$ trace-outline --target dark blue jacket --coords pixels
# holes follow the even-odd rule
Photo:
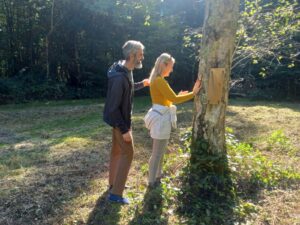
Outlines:
[[[107,74],[108,78],[108,87],[103,116],[104,121],[111,126],[116,127],[120,129],[122,134],[128,132],[131,127],[132,102],[133,98],[133,92],[144,87],[143,82],[134,83],[132,76],[132,72],[122,65],[120,61],[112,65],[109,69]]]

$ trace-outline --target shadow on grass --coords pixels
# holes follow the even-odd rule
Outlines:
[[[28,134],[21,139],[13,138],[12,134],[6,138],[7,146],[4,150],[0,152],[0,176],[1,180],[0,191],[0,224],[64,224],[64,220],[73,214],[73,201],[80,199],[82,194],[90,191],[91,182],[105,174],[107,169],[103,162],[108,161],[109,152],[110,146],[106,141],[107,137],[106,128],[102,127],[101,118],[97,118],[93,115],[87,120],[90,124],[95,123],[100,125],[85,126],[81,123],[77,126],[73,123],[67,126],[59,119],[60,123],[52,122],[57,126],[45,126],[47,133],[54,133],[56,136],[48,135],[46,137],[40,136],[40,130],[34,129],[35,125],[31,126],[31,130],[37,133],[36,138],[34,134]],[[56,144],[64,144],[57,149]],[[73,129],[68,129],[71,125],[75,125]],[[69,137],[71,139],[67,142],[64,140]],[[76,142],[77,139],[84,142]],[[84,140],[89,137],[87,142]],[[83,122],[87,122],[86,118]]]
[[[253,137],[258,135],[259,131],[260,128],[264,128],[262,124],[261,126],[260,123],[255,123],[246,118],[242,115],[229,109],[227,109],[226,116],[226,126],[228,126],[234,130],[238,135],[237,136],[240,140],[245,141],[248,137],[249,139],[248,133],[251,133],[252,138]],[[179,108],[179,109],[177,113],[177,117],[178,121],[182,121],[180,125],[178,126],[182,126],[182,124],[186,124],[186,126],[190,126],[191,122],[190,118],[192,118],[193,114],[192,110],[188,110],[187,106]]]
[[[300,112],[300,109],[299,102],[278,101],[266,101],[258,100],[240,99],[230,99],[229,102],[229,106],[240,106],[249,107],[260,106],[271,107],[275,109],[289,108],[290,109],[296,112]]]
[[[259,130],[264,128],[264,126],[259,123],[255,123],[246,118],[242,115],[238,113],[231,110],[227,110],[226,115],[226,126],[227,126],[233,129],[239,139],[243,141],[247,140],[248,137],[249,139],[249,132],[251,135],[251,137],[254,137],[258,135],[259,134]]]
[[[237,203],[236,202],[235,190],[229,169],[226,155],[222,154],[214,154],[207,151],[203,141],[200,145],[193,146],[191,152],[191,159],[185,170],[182,180],[183,185],[182,188],[182,192],[178,197],[180,203],[178,209],[179,215],[186,220],[184,224],[195,225],[201,224],[206,225],[234,225],[236,217],[235,219],[234,209]]]
[[[164,225],[168,224],[168,222],[167,218],[163,217],[162,216],[163,201],[162,192],[162,186],[158,186],[154,188],[148,188],[145,194],[142,209],[140,213],[137,208],[134,219],[128,224],[131,225]]]
[[[107,173],[107,167],[104,162],[108,161],[111,140],[110,128],[103,123],[101,116],[102,106],[84,107],[75,107],[75,111],[70,107],[61,107],[55,107],[51,112],[44,108],[32,109],[34,116],[28,114],[26,110],[19,111],[16,109],[16,120],[20,123],[20,127],[13,125],[13,121],[0,120],[0,125],[10,127],[11,135],[3,137],[6,151],[1,152],[0,169],[5,168],[3,187],[0,187],[0,224],[40,224],[62,224],[73,223],[69,220],[76,218],[78,224],[86,222],[73,213],[79,200],[79,207],[84,206],[88,203],[80,203],[81,199],[85,199],[85,193],[89,193],[95,186],[93,181],[99,179]],[[107,192],[102,194],[89,217],[88,224],[117,224],[119,220],[120,205],[110,204],[105,200]],[[15,176],[14,171],[20,171],[18,180],[12,179],[7,175],[6,170]],[[24,134],[22,140],[11,137],[13,133]],[[16,146],[27,142],[26,146],[16,148]]]
[[[251,213],[256,213],[256,207],[252,203],[258,204],[261,199],[260,194],[262,190],[271,190],[275,188],[286,189],[299,188],[300,176],[292,171],[286,170],[282,171],[277,167],[272,165],[271,161],[266,161],[264,157],[257,152],[247,150],[248,146],[240,145],[228,146],[229,150],[235,152],[235,154],[230,154],[231,158],[230,163],[233,166],[231,171],[228,164],[228,157],[226,153],[212,153],[207,149],[209,144],[204,140],[199,140],[191,146],[191,156],[190,161],[184,169],[184,173],[182,177],[182,192],[178,197],[180,203],[178,208],[178,212],[181,217],[185,219],[185,224],[194,225],[229,225],[245,223],[247,217],[251,217]],[[233,160],[236,156],[237,161]]]
[[[20,182],[5,180],[5,184],[10,186],[14,183],[14,187],[9,189],[0,189],[0,202],[0,211],[1,213],[0,224],[59,224],[63,224],[63,221],[69,214],[72,215],[72,205],[69,207],[73,200],[81,196],[81,194],[89,191],[90,181],[102,176],[106,169],[99,161],[99,153],[95,150],[86,148],[83,152],[77,151],[58,159],[53,162],[46,161],[43,163],[34,164],[34,171],[24,176],[24,179]]]
[[[122,206],[121,204],[115,203],[111,203],[107,201],[108,191],[106,191],[99,197],[93,210],[90,214],[88,220],[86,224],[89,225],[115,225],[119,223],[120,217],[119,213]]]

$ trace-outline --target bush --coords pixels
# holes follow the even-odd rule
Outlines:
[[[45,79],[45,76],[40,74],[22,74],[9,79],[0,79],[0,104],[12,103],[25,102],[32,100],[59,99],[63,97],[66,91],[66,87],[64,83]]]
[[[0,78],[0,104],[7,104],[5,103],[13,102],[14,98],[12,91],[11,92],[12,82],[10,80],[6,79]]]
[[[105,96],[106,92],[106,86],[102,85],[107,83],[106,76],[102,76],[98,74],[89,73],[87,72],[82,74],[80,86],[76,87],[67,84],[67,83],[53,79],[46,79],[45,75],[32,72],[28,73],[19,74],[11,78],[0,78],[0,104],[15,103],[25,102],[35,100],[46,100],[69,99],[96,98],[100,97]]]

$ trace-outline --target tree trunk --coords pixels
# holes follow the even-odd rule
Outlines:
[[[45,40],[46,50],[46,76],[48,80],[51,72],[50,69],[51,58],[50,55],[50,38],[52,34],[54,27],[54,10],[55,0],[53,0],[52,3],[51,12],[50,25],[50,29],[47,35],[46,36]]]
[[[67,35],[67,37],[68,43],[67,41],[64,47],[65,47],[65,51],[69,58],[68,62],[67,63],[67,73],[69,74],[68,81],[72,86],[79,87],[80,83],[80,63],[78,45],[78,35],[76,31],[74,30]]]
[[[202,86],[199,94],[195,99],[195,104],[192,140],[190,161],[185,171],[182,190],[182,203],[181,208],[184,214],[193,219],[192,221],[203,221],[203,224],[217,225],[222,224],[234,225],[234,210],[236,203],[234,188],[228,164],[225,143],[225,112],[228,101],[229,79],[232,57],[234,50],[239,8],[239,0],[207,0],[206,3],[204,28],[203,33],[199,67],[198,77],[202,82]]]
[[[15,68],[16,60],[14,55],[15,49],[15,41],[14,22],[14,12],[13,5],[11,5],[9,1],[3,1],[5,17],[6,21],[6,28],[8,35],[7,42],[8,44],[9,54],[7,58],[7,62],[8,66],[7,71],[7,75],[9,76],[13,75],[17,72]]]
[[[239,0],[213,0],[215,1],[206,0],[205,18],[202,43],[200,54],[200,59],[198,77],[202,82],[202,86],[199,94],[195,99],[195,105],[193,127],[193,136],[192,143],[201,143],[201,146],[204,147],[206,152],[214,154],[226,153],[225,142],[225,114],[228,101],[229,83],[232,59],[235,45],[235,41],[239,11]],[[220,100],[217,104],[212,104],[209,99],[208,93],[210,80],[212,75],[211,68],[223,68],[224,70],[223,74],[221,75],[223,79],[220,91],[221,93]],[[197,144],[195,148],[200,148]]]

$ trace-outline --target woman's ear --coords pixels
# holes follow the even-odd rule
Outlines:
[[[161,63],[160,67],[161,75],[164,75],[164,72],[166,68],[166,64],[165,63]]]

